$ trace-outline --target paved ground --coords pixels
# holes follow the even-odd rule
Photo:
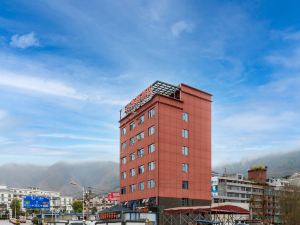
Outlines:
[[[3,220],[5,221],[1,220],[0,221],[0,225],[14,225],[7,220]],[[21,223],[21,225],[31,225],[32,223],[28,221],[27,223]]]

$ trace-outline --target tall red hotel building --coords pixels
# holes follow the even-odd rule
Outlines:
[[[137,209],[141,208],[153,211],[160,211],[165,208],[181,206],[210,205],[211,199],[211,94],[202,91],[184,84],[177,86],[171,85],[160,81],[156,81],[124,107],[120,112],[120,176],[121,202],[128,207]]]

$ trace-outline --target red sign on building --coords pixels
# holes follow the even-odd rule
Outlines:
[[[120,193],[118,192],[109,192],[107,197],[109,201],[118,201],[119,203],[120,199]]]

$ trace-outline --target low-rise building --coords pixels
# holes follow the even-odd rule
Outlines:
[[[42,190],[38,188],[34,187],[24,188],[11,188],[3,185],[1,186],[0,187],[0,204],[2,204],[6,205],[7,210],[10,210],[10,205],[13,200],[13,199],[17,199],[21,200],[22,208],[25,212],[25,210],[22,199],[26,196],[42,196],[49,197],[50,199],[50,211],[57,212],[63,211],[66,212],[70,212],[72,209],[73,197],[71,197],[61,196],[59,192]]]
[[[242,204],[244,208],[250,210],[251,219],[256,220],[260,220],[265,223],[270,224],[280,224],[280,211],[278,201],[278,195],[282,187],[289,184],[288,180],[281,178],[273,178],[267,179],[267,166],[256,166],[248,170],[248,176],[247,180],[242,174],[221,175],[216,173],[212,173],[212,196],[214,205],[226,202]]]

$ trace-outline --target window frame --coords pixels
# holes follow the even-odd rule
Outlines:
[[[131,122],[130,122],[129,126],[129,130],[133,130],[135,127],[135,122],[133,121]]]
[[[124,165],[128,162],[127,161],[126,156],[125,156],[121,158],[121,164]]]
[[[152,162],[148,162],[148,171],[152,171],[155,170],[156,166],[156,165],[155,161],[150,161]]]
[[[145,189],[145,185],[143,180],[142,182],[139,182],[138,185],[138,189],[139,191],[143,191]],[[142,185],[142,189],[141,187]]]
[[[156,112],[155,111],[155,107],[151,108],[148,112],[148,118],[150,118],[154,117]]]
[[[145,122],[145,115],[144,114],[142,115],[138,118],[138,124],[141,124]],[[144,119],[141,119],[142,118]]]
[[[139,166],[138,167],[138,174],[142,174],[146,171],[145,170],[144,164]],[[142,171],[141,169],[142,167]]]
[[[187,173],[189,172],[189,164],[185,163],[182,163],[182,172]]]
[[[189,154],[189,147],[185,146],[182,146],[182,155],[184,156],[188,156]]]
[[[148,136],[151,136],[155,134],[155,125],[153,125],[149,127],[148,130]]]
[[[137,154],[138,158],[142,158],[145,154],[144,148],[139,149],[137,150]],[[142,152],[144,154],[139,154]]]
[[[132,153],[131,152],[129,156],[130,160],[130,161],[134,161],[136,159],[135,156],[135,152]]]
[[[182,189],[187,190],[189,189],[189,181],[185,180],[183,180],[182,183]]]
[[[182,138],[188,139],[189,137],[189,130],[185,129],[182,129]]]
[[[154,179],[150,179],[149,181],[148,179],[147,185],[148,189],[151,189],[155,188],[155,180]]]
[[[187,112],[183,112],[182,115],[182,121],[187,122],[189,121],[189,114]]]
[[[155,143],[151,143],[153,144],[148,145],[148,152],[149,154],[155,152],[156,148],[155,147]],[[151,149],[151,146],[153,146],[153,150],[149,150]]]
[[[135,168],[131,168],[129,174],[130,172],[130,176],[133,177],[136,175]]]

